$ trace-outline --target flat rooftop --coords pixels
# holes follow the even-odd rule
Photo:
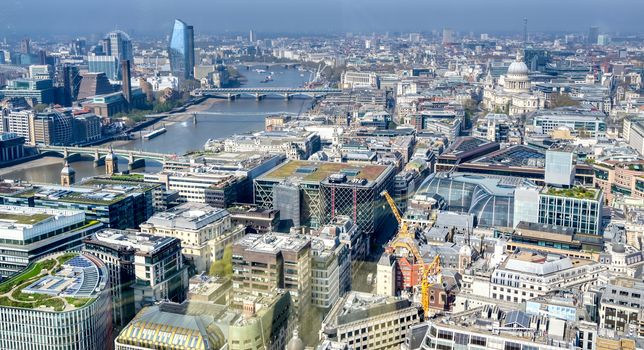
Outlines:
[[[306,247],[311,241],[308,239],[286,234],[268,233],[263,235],[257,234],[249,234],[238,240],[235,245],[243,246],[246,250],[258,252],[276,254],[282,251],[298,251]]]
[[[175,241],[177,239],[170,237],[165,237],[130,231],[111,229],[105,229],[96,233],[89,241],[94,243],[105,244],[117,249],[119,248],[126,249],[135,249],[145,253],[151,253],[158,250]]]
[[[385,174],[389,168],[388,166],[324,162],[320,162],[300,160],[291,160],[261,176],[260,179],[281,181],[288,179],[296,178],[300,181],[318,183],[329,177],[331,175],[340,173],[346,175],[348,179],[364,179],[370,182],[377,181],[381,175]]]
[[[210,205],[203,203],[186,203],[170,209],[164,212],[160,212],[153,215],[146,223],[156,226],[167,228],[172,228],[188,230],[197,230],[223,219],[230,214],[224,209],[211,207]]]

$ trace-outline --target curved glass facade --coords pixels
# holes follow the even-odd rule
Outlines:
[[[171,70],[173,74],[181,79],[193,79],[193,74],[195,61],[194,58],[194,36],[193,27],[180,20],[176,19],[172,31],[168,50]]]
[[[453,175],[448,177],[446,173],[437,173],[429,176],[420,187],[417,193],[429,196],[437,195],[443,198],[446,204],[446,210],[458,212],[465,212],[475,215],[479,226],[486,227],[513,227],[514,193],[515,187],[500,184],[498,179],[474,175]]]

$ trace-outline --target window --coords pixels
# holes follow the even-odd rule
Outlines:
[[[485,337],[475,336],[471,336],[471,339],[470,344],[474,345],[481,346],[485,347],[487,343]]]
[[[470,338],[468,334],[455,333],[454,336],[454,340],[456,344],[463,345],[467,345],[469,342],[469,338]]]
[[[517,343],[510,342],[506,342],[505,345],[504,350],[521,350],[521,345]]]

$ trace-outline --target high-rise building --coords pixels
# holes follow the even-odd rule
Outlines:
[[[130,38],[125,32],[117,30],[112,32],[108,33],[105,39],[106,41],[108,51],[103,53],[106,55],[116,57],[117,62],[124,60],[133,60],[133,54],[132,43]],[[105,51],[105,44],[104,49]]]
[[[29,55],[31,54],[31,43],[29,38],[24,38],[20,43],[20,52],[24,54]]]
[[[524,17],[523,22],[523,40],[524,46],[528,41],[528,21],[527,17]]]
[[[48,79],[44,79],[40,80],[36,79],[17,79],[8,81],[4,90],[0,90],[0,95],[4,95],[5,98],[23,98],[32,100],[39,104],[49,104],[54,102],[55,92],[53,86],[52,81]]]
[[[101,261],[90,254],[67,253],[44,257],[26,269],[15,279],[10,279],[0,284],[1,289],[11,295],[20,295],[20,301],[5,297],[0,300],[0,349],[57,349],[80,350],[96,349],[107,350],[112,349],[112,333],[110,283],[107,269]],[[49,272],[34,278],[33,283],[21,283],[42,273],[45,269]],[[36,294],[38,302],[25,301],[34,299]]]
[[[257,40],[255,32],[252,30],[250,30],[249,35],[249,39],[250,43],[255,43]]]
[[[193,27],[176,18],[170,38],[169,49],[168,47],[171,71],[174,75],[182,79],[192,79],[194,75],[195,58],[194,53],[194,32]]]
[[[602,225],[603,194],[601,190],[591,188],[575,187],[568,189],[560,189],[551,187],[545,189],[540,193],[539,200],[539,223],[555,225],[574,228],[576,233],[581,234],[597,235],[601,233]]]
[[[118,57],[114,56],[100,56],[94,55],[92,56],[88,56],[88,71],[91,73],[103,73],[111,80],[120,80],[122,72],[119,65],[119,61]]]
[[[599,28],[596,26],[591,26],[589,29],[587,41],[588,44],[592,45],[596,45],[599,34]]]
[[[454,33],[454,32],[452,29],[444,28],[442,34],[442,43],[443,45],[447,45],[451,44],[455,42]]]
[[[75,55],[82,56],[87,54],[87,49],[86,40],[82,39],[76,39],[72,41],[71,45],[71,49],[70,51],[72,55]]]

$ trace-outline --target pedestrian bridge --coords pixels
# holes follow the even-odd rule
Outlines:
[[[70,147],[60,146],[40,145],[36,147],[42,156],[48,156],[62,157],[71,162],[80,160],[89,157],[93,158],[95,166],[99,166],[104,164],[105,158],[112,151],[116,156],[128,160],[128,168],[132,169],[144,166],[146,160],[154,161],[159,163],[164,164],[166,160],[175,157],[175,155],[160,153],[108,148],[102,147]]]
[[[289,99],[295,96],[302,96],[312,98],[316,98],[331,94],[338,94],[342,92],[342,89],[330,88],[286,88],[272,87],[260,88],[223,88],[197,89],[192,92],[192,96],[205,96],[222,98],[226,98],[231,100],[243,97],[253,97],[260,100],[268,96],[277,96]]]

